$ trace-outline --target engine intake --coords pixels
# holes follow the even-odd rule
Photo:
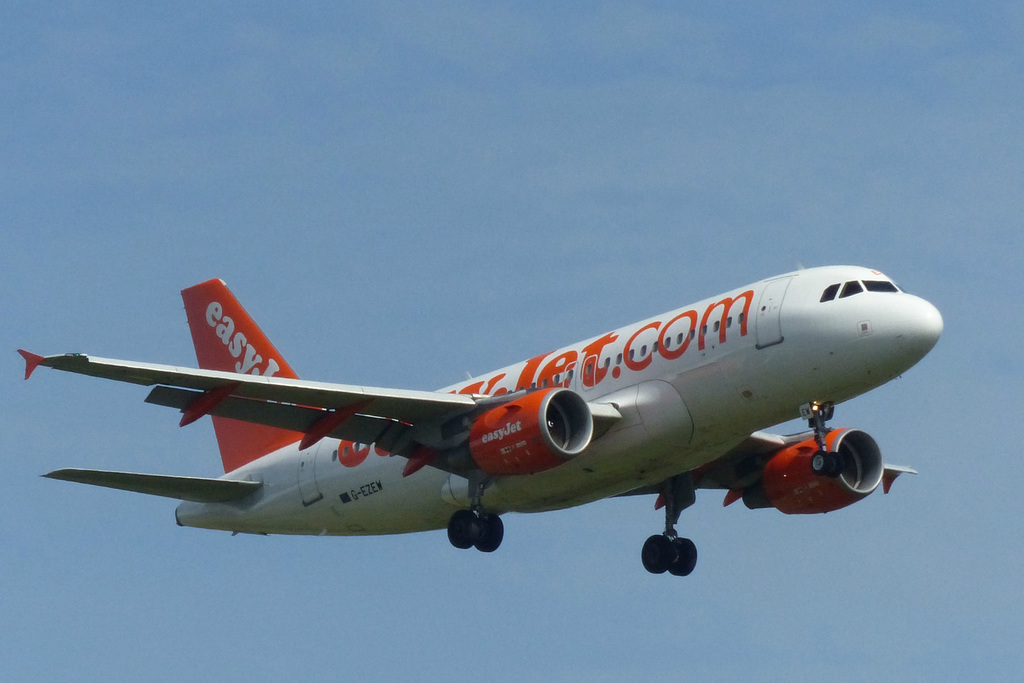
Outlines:
[[[548,390],[535,392],[487,411],[475,420],[470,429],[469,446],[470,455],[479,468],[490,475],[532,474],[558,466],[578,455],[589,445],[593,435],[593,418],[585,400],[573,391],[563,388],[555,388]]]
[[[872,493],[881,482],[884,470],[881,452],[874,439],[865,432],[853,428],[830,431],[826,438],[827,450],[842,455],[843,469],[839,476],[835,478],[814,474],[810,461],[819,448],[813,438],[778,451],[766,464],[762,478],[758,483],[744,491],[743,500],[749,509],[773,507],[787,514],[809,514],[830,512],[852,504]]]

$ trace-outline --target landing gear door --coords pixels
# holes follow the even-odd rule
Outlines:
[[[792,279],[791,277],[787,277],[769,281],[762,293],[757,307],[756,325],[757,349],[763,349],[783,342],[784,338],[782,333],[780,317],[783,300],[787,289]]]

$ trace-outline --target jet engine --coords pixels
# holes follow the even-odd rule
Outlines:
[[[469,438],[469,452],[476,465],[486,473],[493,476],[531,474],[553,468],[580,454],[589,444],[593,435],[593,418],[585,400],[573,391],[563,388],[554,388],[531,393],[485,412],[472,423]]]
[[[829,432],[825,442],[829,452],[839,454],[843,468],[837,477],[814,474],[811,461],[818,449],[817,443],[812,439],[784,448],[772,456],[765,466],[761,481],[744,491],[743,500],[749,509],[773,507],[787,514],[807,514],[831,512],[849,505],[865,497],[875,490],[882,479],[884,470],[881,453],[874,439],[865,432],[854,429],[842,429]]]

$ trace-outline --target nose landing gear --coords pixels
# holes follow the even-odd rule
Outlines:
[[[829,452],[826,442],[826,436],[829,431],[826,426],[826,422],[834,417],[834,404],[830,402],[821,403],[813,402],[801,406],[801,415],[808,420],[808,426],[814,430],[814,437],[819,449],[812,458],[811,463],[812,470],[816,475],[834,478],[840,476],[846,464],[841,453]]]

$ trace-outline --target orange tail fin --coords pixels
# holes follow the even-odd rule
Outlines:
[[[203,369],[297,379],[295,373],[222,281],[213,279],[181,291],[199,366]],[[230,472],[273,451],[300,440],[303,435],[295,432],[214,416],[213,421],[225,472]]]

